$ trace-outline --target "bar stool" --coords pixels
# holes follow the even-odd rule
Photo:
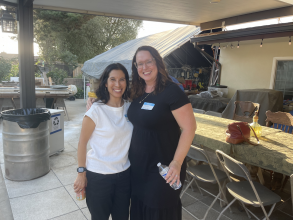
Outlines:
[[[57,109],[61,107],[62,109],[63,107],[63,111],[64,109],[67,116],[69,122],[69,117],[65,103],[63,98],[57,98],[56,103],[55,101],[54,107]]]

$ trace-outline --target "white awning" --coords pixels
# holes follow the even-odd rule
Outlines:
[[[82,70],[84,74],[89,77],[99,79],[103,71],[109,64],[114,63],[120,63],[124,65],[128,71],[131,79],[131,70],[132,60],[135,53],[138,47],[146,45],[151,46],[157,49],[163,58],[167,56],[179,47],[190,40],[191,37],[199,33],[200,29],[193,26],[186,26],[173,30],[167,31],[126,42],[99,55],[85,62]]]

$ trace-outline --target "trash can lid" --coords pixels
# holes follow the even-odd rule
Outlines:
[[[31,128],[36,128],[38,127],[40,123],[45,121],[50,120],[51,115],[48,109],[36,108],[26,108],[22,109],[6,110],[1,112],[1,117],[5,120],[18,123],[19,126],[24,129]]]

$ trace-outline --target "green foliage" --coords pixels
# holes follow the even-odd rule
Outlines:
[[[18,77],[19,75],[19,63],[18,62],[16,63],[12,63],[11,71],[11,75],[15,77]]]
[[[11,61],[3,58],[4,57],[0,56],[0,82],[3,81],[7,81],[7,78],[9,81],[9,76],[12,65],[11,66]]]
[[[45,76],[50,77],[51,77],[53,81],[55,84],[56,85],[66,84],[64,83],[68,82],[63,80],[68,77],[67,72],[65,70],[59,69],[55,67],[54,68],[53,66],[52,71],[51,71]]]
[[[73,96],[77,99],[80,99],[84,98],[84,90],[79,88],[77,88],[77,93]]]
[[[34,10],[34,28],[35,40],[39,45],[42,57],[47,63],[51,64],[56,61],[60,61],[73,66],[76,61],[79,63],[84,63],[85,61],[114,47],[129,40],[135,39],[137,35],[138,31],[142,24],[142,21],[127,19],[108,17],[98,16],[83,14],[69,13],[57,11],[41,10]]]

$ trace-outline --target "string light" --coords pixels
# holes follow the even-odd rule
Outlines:
[[[260,45],[261,48],[263,45],[263,38]]]
[[[289,38],[289,45],[291,45],[291,35]]]
[[[219,45],[218,49],[222,49],[220,47],[220,42]]]
[[[238,43],[237,48],[241,47],[239,45],[239,40]]]
[[[232,50],[234,47],[232,43],[231,44],[230,48],[231,47]]]
[[[204,51],[204,47],[203,45],[201,50]]]

